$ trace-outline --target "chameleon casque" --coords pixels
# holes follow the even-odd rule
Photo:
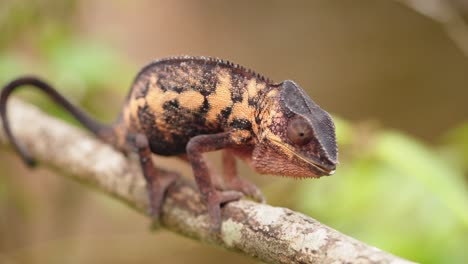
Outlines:
[[[338,162],[334,123],[328,113],[320,108],[296,82],[288,80],[276,83],[239,65],[215,58],[182,56],[157,60],[144,67],[137,75],[128,94],[121,112],[113,125],[104,125],[96,122],[71,103],[45,82],[35,77],[21,77],[7,84],[1,92],[0,103],[0,113],[7,136],[26,163],[32,166],[36,162],[12,134],[7,117],[6,104],[10,94],[18,87],[28,85],[38,88],[67,110],[81,123],[99,138],[125,153],[137,152],[147,185],[152,216],[158,218],[166,189],[175,179],[175,175],[160,174],[150,158],[152,153],[165,156],[178,156],[191,164],[197,185],[207,207],[213,229],[219,230],[221,223],[221,204],[240,199],[243,194],[263,201],[261,193],[254,185],[238,177],[234,157],[242,159],[258,173],[298,177],[317,178],[324,175],[332,175]],[[221,149],[225,186],[222,190],[202,154]]]

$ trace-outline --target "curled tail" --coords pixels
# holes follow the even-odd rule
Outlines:
[[[42,91],[47,95],[55,102],[62,106],[84,126],[95,134],[102,140],[104,136],[109,134],[111,127],[106,125],[101,124],[92,119],[81,110],[70,102],[47,83],[35,77],[25,76],[16,79],[7,84],[1,91],[0,96],[0,117],[1,117],[4,130],[8,139],[28,166],[33,166],[37,163],[30,153],[16,140],[11,131],[7,115],[6,103],[10,95],[15,89],[26,85],[35,87]]]

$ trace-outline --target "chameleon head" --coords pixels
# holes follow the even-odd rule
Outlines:
[[[278,92],[270,94],[270,111],[265,115],[265,119],[261,126],[262,130],[259,142],[253,152],[253,165],[258,173],[274,174],[295,177],[317,177],[334,174],[337,163],[337,148],[334,124],[329,114],[314,103],[302,88],[292,81],[286,80],[278,85]]]

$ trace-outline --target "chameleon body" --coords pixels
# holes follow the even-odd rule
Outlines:
[[[103,125],[91,119],[69,102],[45,82],[33,77],[23,77],[10,82],[2,91],[0,101],[0,113],[8,137],[27,163],[32,164],[33,160],[28,153],[14,138],[9,128],[6,112],[6,103],[9,95],[17,86],[30,85],[38,87],[69,111],[86,127],[103,140],[125,153],[137,152],[147,184],[152,216],[158,217],[166,188],[174,181],[175,175],[162,175],[151,162],[151,154],[180,157],[191,164],[197,185],[206,204],[213,228],[219,230],[221,222],[220,206],[224,203],[239,199],[242,193],[263,201],[261,193],[254,185],[238,177],[235,166],[235,157],[242,159],[258,173],[296,177],[317,177],[333,174],[338,161],[334,124],[329,114],[323,110],[294,82],[287,80],[280,83],[275,83],[237,64],[213,58],[184,56],[162,59],[149,64],[140,71],[133,83],[120,114],[115,122],[109,126]],[[223,149],[224,176],[225,186],[223,191],[219,181],[211,171],[202,153]]]

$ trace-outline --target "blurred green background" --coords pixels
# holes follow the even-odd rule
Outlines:
[[[138,69],[153,59],[180,54],[214,56],[234,61],[253,69],[277,81],[293,79],[306,89],[311,97],[334,116],[337,123],[341,164],[334,176],[316,180],[299,180],[257,175],[240,163],[241,172],[261,187],[270,204],[301,211],[346,234],[408,259],[426,263],[468,263],[468,25],[468,4],[464,1],[413,0],[299,1],[183,1],[1,0],[0,5],[0,86],[20,74],[36,74],[51,82],[64,94],[101,120],[109,122],[114,118]],[[163,230],[151,234],[148,220],[120,203],[42,168],[32,171],[25,168],[17,156],[1,146],[0,151],[0,263],[220,263],[258,263],[258,261],[214,247],[206,246]],[[69,116],[39,93],[23,91],[17,94],[56,116],[74,122]],[[183,165],[182,173],[190,176],[190,168]],[[179,161],[171,161],[169,167],[180,167]],[[215,154],[210,158],[219,161],[219,156]]]

